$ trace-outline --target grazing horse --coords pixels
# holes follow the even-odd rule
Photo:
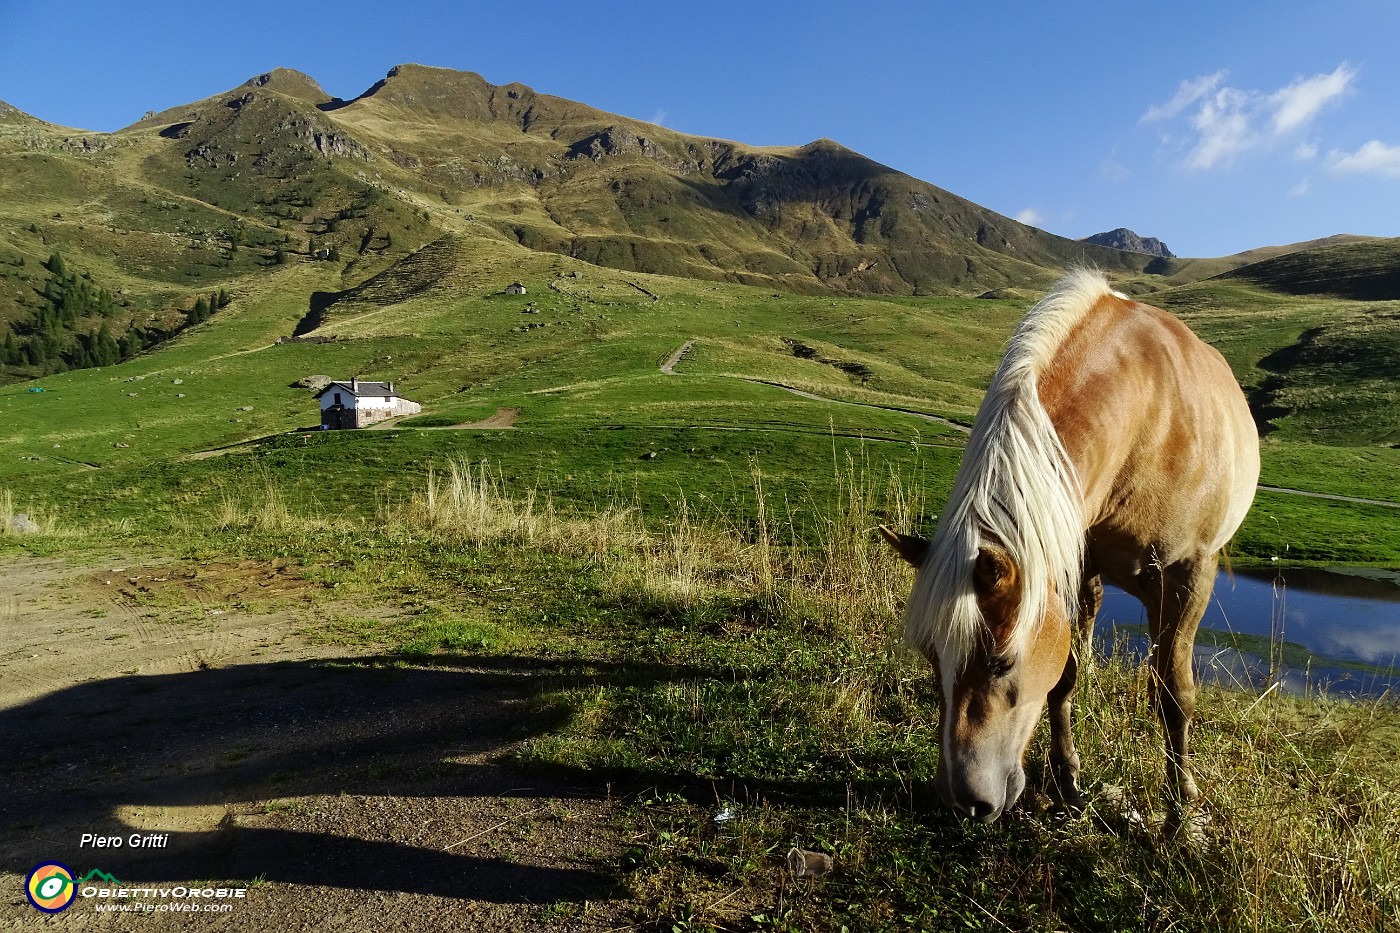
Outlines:
[[[1151,699],[1165,727],[1169,802],[1167,833],[1181,829],[1184,808],[1200,796],[1188,760],[1188,732],[1195,696],[1192,666],[1194,636],[1212,591],[1220,551],[1241,523],[1252,501],[1259,471],[1258,436],[1246,401],[1224,359],[1173,316],[1113,291],[1101,274],[1082,270],[1071,273],[1028,313],[1016,331],[985,395],[947,506],[931,542],[880,528],[888,542],[918,570],[905,615],[905,642],[923,653],[939,672],[943,701],[937,786],[941,797],[962,816],[989,823],[999,817],[1024,791],[1024,752],[1048,699],[1053,791],[1062,805],[1077,810],[1084,802],[1078,786],[1079,759],[1070,734],[1071,704],[1079,661],[1101,599],[1101,576],[1142,601],[1150,620]]]

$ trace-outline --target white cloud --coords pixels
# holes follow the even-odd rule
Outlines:
[[[1189,112],[1189,133],[1184,160],[1187,167],[1203,171],[1230,165],[1237,157],[1252,150],[1269,148],[1302,134],[1325,108],[1341,99],[1352,87],[1359,71],[1345,61],[1332,72],[1298,79],[1272,92],[1237,88],[1223,84],[1228,72],[1221,71],[1182,82],[1174,96],[1165,103],[1151,107],[1139,122],[1169,122]],[[1304,160],[1316,157],[1316,144],[1305,142],[1295,148],[1295,155]]]
[[[1287,195],[1292,198],[1300,198],[1309,194],[1311,189],[1310,178],[1305,178],[1288,190]]]
[[[664,126],[669,116],[669,112],[663,109],[658,109],[648,118],[648,122],[658,125]]]
[[[1165,103],[1151,107],[1141,118],[1141,122],[1154,122],[1172,118],[1214,90],[1228,75],[1228,71],[1222,70],[1213,74],[1182,81],[1173,97]]]
[[[1344,61],[1333,73],[1318,75],[1304,79],[1300,78],[1271,95],[1267,101],[1273,110],[1272,125],[1274,135],[1283,135],[1308,123],[1329,103],[1339,98],[1347,92],[1356,76],[1357,70]]]
[[[1043,225],[1047,219],[1042,213],[1034,208],[1027,208],[1015,215],[1014,219],[1021,223],[1026,225],[1039,227]]]
[[[1300,161],[1311,161],[1317,157],[1319,150],[1316,144],[1309,142],[1304,142],[1295,147],[1294,152],[1294,157]]]
[[[1400,178],[1400,146],[1390,146],[1375,139],[1366,143],[1353,153],[1345,153],[1338,150],[1332,151],[1329,156],[1329,170],[1336,174],[1371,174],[1385,177]]]
[[[1198,141],[1186,158],[1189,167],[1205,170],[1231,161],[1239,154],[1257,145],[1260,141],[1259,135],[1252,125],[1249,112],[1250,98],[1246,92],[1227,87],[1216,92],[1206,99],[1190,122],[1198,134]]]

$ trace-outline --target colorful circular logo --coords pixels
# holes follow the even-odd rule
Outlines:
[[[71,905],[76,896],[76,886],[73,871],[66,865],[56,862],[47,862],[37,866],[27,875],[25,885],[26,895],[31,905],[42,912],[51,913],[61,912]]]

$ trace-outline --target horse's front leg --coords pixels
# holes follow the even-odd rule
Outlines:
[[[1149,586],[1146,601],[1153,644],[1151,698],[1165,729],[1169,804],[1164,833],[1169,837],[1174,836],[1185,826],[1187,810],[1201,796],[1190,766],[1189,749],[1189,729],[1195,706],[1195,688],[1192,663],[1196,630],[1208,604],[1218,564],[1216,554],[1206,558],[1170,565],[1154,575],[1156,586]]]
[[[1055,804],[1060,808],[1076,813],[1082,811],[1086,802],[1079,787],[1080,760],[1072,738],[1072,697],[1075,689],[1078,669],[1078,649],[1073,647],[1068,657],[1061,679],[1048,695],[1048,714],[1051,732],[1050,745],[1050,759],[1053,782],[1051,789]]]
[[[1086,802],[1079,785],[1080,760],[1072,738],[1072,700],[1076,687],[1081,658],[1090,650],[1093,623],[1102,601],[1102,586],[1098,575],[1089,576],[1087,571],[1080,590],[1073,644],[1060,680],[1048,695],[1048,714],[1051,732],[1050,757],[1053,781],[1052,791],[1057,805],[1072,812],[1081,812]]]

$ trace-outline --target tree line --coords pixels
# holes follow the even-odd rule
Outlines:
[[[111,291],[94,283],[89,275],[72,272],[60,253],[54,252],[44,265],[49,275],[39,292],[42,302],[30,320],[7,328],[0,346],[0,364],[13,367],[29,367],[38,374],[112,365],[131,358],[169,336],[170,332],[157,327],[143,329],[132,323],[119,338],[113,331],[111,321],[123,308]],[[199,324],[230,302],[227,290],[220,289],[197,299],[192,309],[186,313],[186,325]]]

